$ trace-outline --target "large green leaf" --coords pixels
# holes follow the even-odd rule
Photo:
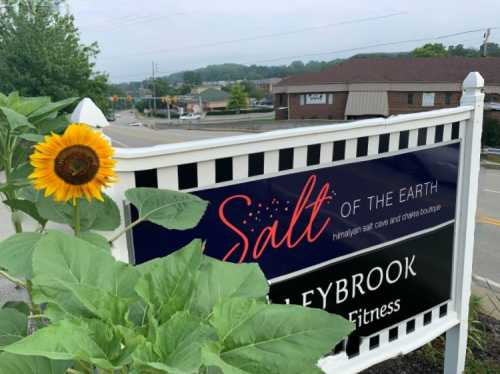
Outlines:
[[[0,349],[21,339],[27,335],[27,316],[19,311],[15,309],[5,308],[0,310]]]
[[[285,373],[289,374],[309,372],[314,371],[317,360],[324,354],[329,352],[334,345],[350,333],[353,329],[352,324],[339,316],[333,315],[321,310],[291,305],[266,304],[250,299],[232,299],[220,303],[216,306],[210,319],[211,324],[215,327],[221,340],[221,347],[219,355],[227,367],[236,367],[235,373],[245,372],[258,374],[263,373]],[[213,360],[207,364],[214,365]],[[229,369],[224,373],[232,373]]]
[[[34,127],[28,120],[25,116],[9,108],[5,107],[0,107],[0,118],[3,116],[9,127],[13,131],[25,127],[32,128]]]
[[[175,313],[186,309],[191,300],[193,290],[196,280],[202,257],[202,246],[201,241],[195,240],[185,247],[166,257],[154,260],[138,266],[137,269],[143,274],[137,283],[135,288],[138,294],[150,308],[160,323],[165,322]]]
[[[76,97],[66,99],[56,102],[49,103],[43,106],[32,113],[28,117],[31,122],[36,124],[40,121],[61,110],[75,103],[79,99]]]
[[[97,247],[108,250],[108,252],[111,248],[108,239],[107,239],[103,236],[94,232],[84,232],[80,234],[80,239],[82,239],[92,244]]]
[[[107,194],[102,194],[104,201],[102,202],[94,200],[90,204],[87,200],[82,200],[83,202],[81,209],[94,209],[96,217],[92,223],[91,228],[93,230],[108,231],[112,231],[116,229],[120,224],[120,214],[119,209],[115,202]]]
[[[44,141],[44,136],[38,134],[30,133],[22,133],[24,134],[20,134],[19,137],[20,138],[33,143],[39,143]]]
[[[221,261],[205,256],[200,271],[200,275],[197,280],[192,300],[192,309],[203,316],[209,315],[216,304],[222,300],[234,297],[264,299],[267,295],[269,291],[267,280],[257,264],[235,264]]]
[[[198,224],[206,209],[208,203],[194,195],[174,191],[143,187],[130,189],[126,191],[125,195],[128,201],[135,205],[139,211],[139,219],[143,220],[147,220],[169,229],[184,230],[193,228]]]
[[[27,116],[40,108],[50,103],[50,97],[45,97],[24,97],[12,105],[11,108],[16,111],[23,115]]]
[[[26,302],[20,301],[8,301],[0,308],[3,309],[8,309],[6,308],[14,309],[23,314],[27,316],[28,316],[30,312],[30,308],[28,304]]]
[[[164,373],[175,374],[188,374],[197,373],[202,364],[202,348],[206,343],[218,340],[214,330],[210,326],[203,324],[200,320],[186,312],[181,312],[173,315],[172,318],[158,328],[154,342],[147,342],[140,346],[134,354],[133,357],[137,365],[152,368]]]
[[[33,281],[35,301],[39,303],[48,302],[57,305],[58,309],[70,315],[78,317],[98,318],[116,324],[124,324],[128,304],[138,300],[134,287],[139,276],[138,270],[129,265],[115,260],[108,251],[103,250],[81,239],[55,231],[49,233],[37,243],[33,258],[33,265],[34,275]]]
[[[79,199],[80,220],[81,230],[84,231],[94,230],[111,231],[117,228],[120,224],[120,214],[115,202],[107,195],[103,193],[103,202],[93,200],[90,202],[84,199]],[[45,197],[40,193],[37,200],[36,205],[39,214],[44,218],[51,221],[74,226],[74,207],[71,202],[63,203],[54,201],[52,197]]]
[[[12,275],[18,277],[24,277],[28,279],[31,279],[33,275],[32,262],[33,252],[36,245],[41,239],[43,235],[39,233],[28,232],[24,233],[15,234],[0,242],[0,266],[6,269]]]
[[[37,125],[39,133],[44,135],[48,135],[54,132],[59,133],[63,132],[70,122],[68,117],[65,115],[60,115],[55,118],[47,118],[37,122],[36,126]]]
[[[62,361],[50,360],[44,357],[30,356],[23,356],[4,352],[0,352],[0,374],[65,374],[67,369],[72,365],[71,361]]]
[[[3,202],[13,209],[21,211],[25,213],[37,221],[41,226],[46,226],[47,220],[40,215],[34,202],[27,200],[13,199],[15,200],[7,200]]]
[[[34,334],[3,348],[7,352],[15,354],[33,356],[40,356],[55,360],[81,360],[91,362],[100,368],[107,369],[118,369],[131,362],[131,349],[126,345],[122,334],[111,326],[97,320],[63,320],[36,331]],[[133,342],[132,349],[136,346],[137,342]]]

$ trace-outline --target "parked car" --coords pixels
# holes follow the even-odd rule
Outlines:
[[[133,122],[135,123],[131,123],[127,124],[130,126],[137,127],[141,127],[144,125],[140,122]]]
[[[187,113],[180,116],[180,120],[197,120],[201,119],[201,115],[199,114],[191,113]]]

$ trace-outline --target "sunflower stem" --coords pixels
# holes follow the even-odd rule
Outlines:
[[[76,237],[79,237],[80,235],[80,216],[79,201],[77,200],[75,200],[74,205],[74,232]]]
[[[21,280],[11,276],[7,272],[0,270],[0,277],[2,277],[6,279],[20,287],[25,288],[26,288],[26,284]]]

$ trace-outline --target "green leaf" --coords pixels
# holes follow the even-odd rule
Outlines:
[[[202,248],[201,241],[195,240],[182,249],[177,251],[166,257],[157,259],[138,266],[137,269],[143,274],[137,283],[135,288],[138,294],[151,309],[160,323],[167,321],[172,315],[179,311],[185,310],[191,301],[192,294],[202,257]]]
[[[20,113],[26,116],[32,113],[38,109],[50,103],[50,97],[45,97],[26,97],[20,98],[20,100],[12,105],[11,108]]]
[[[265,299],[269,291],[268,283],[264,275],[257,264],[235,264],[221,261],[205,256],[200,271],[200,275],[196,282],[193,298],[193,304],[191,308],[201,315],[206,316],[211,312],[214,306],[222,300],[236,297],[247,298]]]
[[[168,229],[184,230],[193,228],[198,224],[206,209],[208,203],[196,196],[176,191],[163,190],[154,188],[134,188],[126,191],[125,195],[127,199],[139,209],[139,219],[151,221]]]
[[[23,233],[15,234],[0,242],[0,267],[6,268],[10,275],[17,277],[21,276],[28,279],[32,279],[33,273],[32,262],[33,252],[36,245],[41,239],[43,235],[39,233],[27,232]]]
[[[56,102],[50,103],[38,109],[34,112],[29,115],[28,117],[30,121],[36,124],[40,121],[50,116],[51,114],[56,113],[65,108],[75,103],[78,99],[77,97],[73,97]]]
[[[34,275],[33,282],[35,302],[39,303],[48,302],[57,306],[58,313],[55,318],[60,318],[60,311],[76,317],[91,318],[97,318],[116,324],[124,324],[128,305],[139,299],[134,290],[139,274],[138,270],[129,265],[115,260],[108,251],[103,250],[79,238],[52,230],[37,243],[33,256],[33,267]]]
[[[90,243],[99,248],[101,248],[109,251],[111,248],[108,239],[101,235],[93,232],[84,232],[80,234],[80,239],[84,240]]]
[[[37,122],[38,131],[44,135],[48,135],[52,133],[60,133],[64,131],[70,122],[68,116],[64,115],[60,115],[55,118],[47,118]]]
[[[28,133],[22,133],[24,134],[20,134],[18,137],[33,143],[39,143],[44,141],[44,136],[38,134]]]
[[[214,309],[210,322],[215,328],[221,340],[221,347],[219,355],[227,367],[233,367],[248,373],[285,373],[289,374],[309,372],[315,369],[316,362],[323,355],[329,352],[338,342],[352,331],[353,327],[351,323],[339,316],[330,314],[322,310],[290,305],[267,304],[248,299],[232,299],[220,303]],[[231,373],[230,369],[223,372]]]
[[[165,323],[158,328],[154,342],[146,342],[137,349],[133,356],[134,360],[138,365],[155,369],[170,374],[186,374],[197,373],[202,364],[202,356],[201,352],[202,348],[206,343],[217,340],[217,336],[214,330],[210,326],[203,324],[200,320],[186,312],[181,312],[174,315]]]
[[[65,374],[67,369],[72,365],[72,361],[60,361],[52,360],[42,357],[17,355],[5,352],[0,352],[0,374]]]
[[[120,215],[119,210],[115,202],[107,195],[103,194],[104,202],[93,200],[90,202],[84,199],[79,199],[80,213],[80,223],[82,231],[96,230],[107,231],[112,231],[120,225]],[[72,228],[74,224],[74,208],[71,202],[64,203],[55,201],[52,197],[46,197],[40,192],[36,204],[38,212],[42,217],[50,221],[70,225]]]
[[[24,302],[18,301],[7,301],[2,307],[2,309],[8,309],[6,308],[14,309],[27,316],[30,312],[30,308],[28,304]]]
[[[28,120],[25,116],[9,108],[5,107],[0,107],[0,119],[2,115],[3,116],[11,130],[15,130],[24,127],[32,128],[34,127]]]
[[[131,352],[124,344],[123,338],[120,333],[111,326],[97,320],[64,320],[38,330],[34,334],[3,348],[7,352],[15,354],[33,356],[40,356],[55,360],[81,360],[90,362],[101,368],[109,370],[118,369],[131,362]]]
[[[95,210],[95,218],[90,227],[90,229],[94,230],[107,231],[112,231],[119,227],[120,223],[120,212],[118,207],[114,201],[107,194],[102,194],[104,201],[102,202],[95,200],[90,203],[86,200],[82,200],[81,210],[86,209],[91,209]]]
[[[47,220],[40,215],[35,204],[31,201],[27,200],[14,199],[16,200],[7,200],[3,202],[13,209],[21,211],[25,213],[34,219],[43,227],[47,224]]]
[[[25,162],[13,169],[10,176],[11,180],[20,181],[22,181],[26,183],[30,183],[27,180],[28,176],[32,173],[33,169],[33,167],[27,162]]]
[[[21,339],[27,335],[27,316],[15,309],[8,308],[0,309],[0,349]]]

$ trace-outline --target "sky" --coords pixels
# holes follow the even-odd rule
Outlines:
[[[500,2],[496,0],[476,0],[472,3],[465,0],[341,0],[251,0],[195,0],[185,1],[155,0],[68,0],[68,9],[74,15],[83,43],[98,42],[101,51],[96,61],[96,69],[109,74],[111,82],[136,81],[151,76],[153,60],[157,65],[157,74],[161,76],[176,72],[203,67],[209,64],[232,63],[275,65],[287,64],[294,60],[331,60],[350,56],[356,53],[407,51],[423,44],[427,41],[478,47],[482,42],[483,30],[441,39],[435,37],[491,27],[499,27],[492,31],[491,42],[500,42]],[[391,45],[382,44],[416,39],[423,40]]]

